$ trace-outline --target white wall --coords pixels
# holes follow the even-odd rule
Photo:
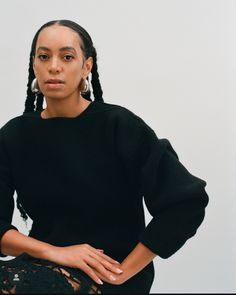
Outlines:
[[[48,20],[64,18],[74,20],[86,28],[93,38],[99,56],[98,60],[105,101],[125,106],[140,116],[155,130],[158,137],[167,137],[177,152],[182,163],[194,174],[207,181],[207,191],[210,197],[205,219],[195,236],[191,239],[174,255],[168,259],[155,258],[156,275],[151,292],[173,293],[236,292],[236,244],[235,227],[236,205],[235,197],[236,187],[234,179],[236,175],[236,138],[235,99],[236,89],[235,85],[236,73],[236,1],[230,0],[125,0],[113,1],[109,0],[91,1],[70,0],[66,2],[62,0],[20,1],[9,0],[2,3],[0,13],[0,34],[1,38],[0,57],[1,92],[0,105],[0,125],[23,112],[27,79],[28,60],[31,42],[36,30]],[[19,216],[15,210],[13,221],[23,233],[28,233]],[[151,219],[146,210],[147,222]]]

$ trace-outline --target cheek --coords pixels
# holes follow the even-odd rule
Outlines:
[[[41,86],[43,86],[43,81],[45,80],[46,74],[45,76],[44,71],[41,70],[43,69],[38,69],[35,71],[35,75],[37,79],[39,86],[43,87]]]
[[[36,64],[34,68],[34,72],[36,77],[39,79],[38,80],[44,79],[45,73],[46,72],[44,68],[45,67],[39,66]]]
[[[74,83],[79,84],[81,80],[83,73],[81,69],[78,70],[78,68],[76,68],[69,72],[68,75],[69,81],[67,82],[72,82],[74,85]],[[66,75],[65,78],[67,79]]]

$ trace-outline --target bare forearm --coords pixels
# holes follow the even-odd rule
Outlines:
[[[47,259],[47,255],[48,251],[52,249],[54,246],[50,244],[43,242],[23,234],[17,231],[18,230],[11,229],[6,232],[2,237],[1,241],[1,252],[6,255],[15,256],[17,256],[24,252],[25,252],[34,257],[43,259]]]
[[[120,274],[113,275],[117,279],[111,282],[110,281],[105,278],[107,277],[102,276],[95,270],[96,273],[103,281],[117,285],[123,284],[126,281],[132,277],[139,272],[154,259],[157,254],[156,254],[149,249],[140,242],[139,242],[129,255],[122,261],[119,267],[119,268],[124,271]]]
[[[133,250],[122,262],[120,266],[123,271],[123,272],[120,276],[125,278],[125,280],[129,279],[130,278],[140,271],[147,265],[155,258],[156,254],[149,249],[140,242],[139,242]]]

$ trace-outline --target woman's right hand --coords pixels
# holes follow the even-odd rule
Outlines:
[[[118,275],[123,272],[119,267],[121,264],[103,253],[103,250],[94,248],[88,244],[81,244],[75,245],[62,247],[52,246],[47,253],[46,259],[53,262],[61,265],[80,269],[93,279],[97,284],[103,284],[99,277],[99,274],[106,277],[111,283],[114,282],[114,278]],[[95,269],[98,274],[95,273],[93,269]]]

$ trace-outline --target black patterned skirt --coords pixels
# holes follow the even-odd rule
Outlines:
[[[0,260],[0,294],[18,294],[22,293],[35,294],[51,293],[60,294],[74,294],[78,293],[91,294],[100,294],[101,292],[97,283],[84,272],[79,269],[59,265],[47,260],[35,258],[26,253],[23,253],[15,258],[7,261]]]

